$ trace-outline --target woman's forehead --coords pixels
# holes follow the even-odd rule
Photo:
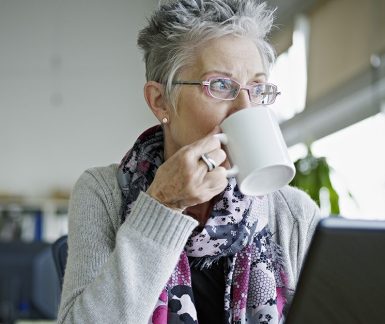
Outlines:
[[[195,52],[196,57],[193,64],[186,69],[187,74],[191,74],[197,77],[202,77],[208,74],[215,74],[224,75],[230,77],[240,77],[246,74],[248,77],[261,76],[265,73],[261,57],[258,49],[254,42],[246,38],[232,37],[224,37],[219,39],[216,39],[202,47]]]

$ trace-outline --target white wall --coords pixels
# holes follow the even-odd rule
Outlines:
[[[136,46],[137,33],[156,5],[156,0],[108,0],[0,0],[0,191],[37,196],[46,194],[50,189],[57,188],[70,189],[82,171],[89,167],[119,162],[138,134],[156,121],[148,109],[143,98],[144,68],[140,53]]]

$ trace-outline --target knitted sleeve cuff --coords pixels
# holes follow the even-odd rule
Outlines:
[[[130,215],[126,219],[124,226],[141,233],[142,235],[159,243],[167,248],[176,249],[182,249],[184,246],[193,229],[198,225],[197,221],[191,217],[169,208],[163,205],[144,192],[141,192],[136,200],[133,204]]]

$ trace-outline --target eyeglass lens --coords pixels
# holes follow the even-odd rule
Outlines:
[[[239,93],[241,86],[236,82],[230,79],[217,78],[219,79],[211,79],[209,85],[209,91],[211,95],[215,98],[219,99],[232,100],[236,98]],[[269,104],[274,102],[277,92],[274,86],[270,84],[262,83],[255,83],[247,86],[249,93],[251,101],[255,103],[262,104]]]

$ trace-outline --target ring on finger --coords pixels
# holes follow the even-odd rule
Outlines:
[[[208,172],[210,172],[216,168],[217,166],[214,160],[213,159],[209,157],[207,153],[205,153],[201,155],[201,158],[206,165],[208,170]]]

